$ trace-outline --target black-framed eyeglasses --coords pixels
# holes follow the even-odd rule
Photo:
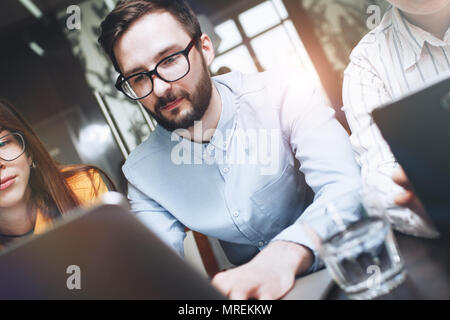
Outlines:
[[[154,69],[150,71],[137,73],[125,78],[121,74],[118,78],[115,85],[117,89],[125,94],[129,98],[133,100],[138,100],[148,97],[153,91],[153,74],[165,82],[174,82],[179,80],[184,77],[189,73],[190,69],[189,53],[199,39],[199,36],[193,38],[184,50],[174,53],[158,62]]]
[[[7,161],[13,161],[20,157],[25,151],[25,141],[22,134],[18,132],[12,132],[1,137],[0,138],[0,159]]]

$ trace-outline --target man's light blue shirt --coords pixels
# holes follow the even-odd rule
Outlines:
[[[329,203],[338,199],[344,194],[358,189],[360,185],[359,169],[355,162],[347,133],[335,119],[333,110],[327,106],[320,90],[313,85],[313,81],[302,76],[300,70],[281,69],[276,71],[247,75],[236,72],[213,78],[213,82],[221,97],[222,109],[217,129],[209,143],[195,143],[158,126],[148,139],[133,151],[123,167],[123,171],[129,183],[129,198],[132,210],[138,218],[182,256],[186,227],[219,240],[231,263],[237,265],[247,262],[272,241],[283,240],[301,244],[312,250],[316,257],[315,262],[309,271],[316,270],[318,262],[316,249],[302,227],[301,222],[322,214]],[[353,205],[349,205],[341,214],[351,216]]]

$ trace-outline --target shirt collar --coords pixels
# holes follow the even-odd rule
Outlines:
[[[417,63],[421,57],[425,45],[430,44],[437,47],[442,47],[450,45],[450,28],[446,33],[443,40],[439,39],[430,33],[409,22],[399,9],[394,7],[393,9],[393,24],[401,43],[402,44],[400,48],[402,57],[403,66],[404,70],[408,69]]]
[[[238,109],[237,98],[232,92],[229,87],[213,79],[215,85],[219,93],[221,99],[222,107],[221,115],[215,132],[210,142],[214,146],[224,151],[227,151],[233,134],[236,126],[236,121]]]
[[[214,85],[218,91],[221,101],[221,115],[217,127],[213,136],[208,144],[205,144],[201,147],[195,146],[200,144],[184,138],[180,141],[177,139],[185,149],[193,150],[195,155],[201,159],[203,155],[202,147],[208,147],[211,145],[223,151],[227,151],[228,148],[236,127],[237,114],[238,110],[237,96],[232,91],[226,84],[222,82],[217,77],[212,79]],[[170,132],[158,124],[155,132],[169,139],[175,134],[179,137],[175,132]]]

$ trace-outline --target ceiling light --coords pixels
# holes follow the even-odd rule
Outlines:
[[[43,14],[41,10],[30,0],[19,0],[20,3],[34,16],[39,19],[40,18],[44,15]]]
[[[38,56],[43,56],[45,54],[45,50],[35,42],[30,42],[29,45],[30,49],[35,52]]]

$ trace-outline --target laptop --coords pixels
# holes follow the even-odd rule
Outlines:
[[[444,237],[450,236],[450,73],[433,83],[403,98],[374,110],[372,114],[374,120],[391,149],[398,162],[402,166],[417,194],[422,201],[431,219]]]
[[[190,266],[156,236],[122,205],[113,202],[99,205],[89,210],[79,210],[64,217],[49,231],[26,240],[14,247],[9,248],[0,255],[0,299],[144,299],[209,300],[226,299],[210,285],[208,280]]]
[[[45,233],[22,240],[17,244],[9,247],[0,253],[0,299],[102,299],[125,300],[133,299],[144,300],[220,300],[227,299],[211,285],[209,280],[194,269],[165,244],[134,216],[127,210],[128,204],[123,196],[117,193],[111,192],[105,194],[101,204],[88,210],[79,209],[65,216]],[[328,292],[332,281],[327,272],[323,271],[298,279],[293,289],[284,299],[322,299]]]

